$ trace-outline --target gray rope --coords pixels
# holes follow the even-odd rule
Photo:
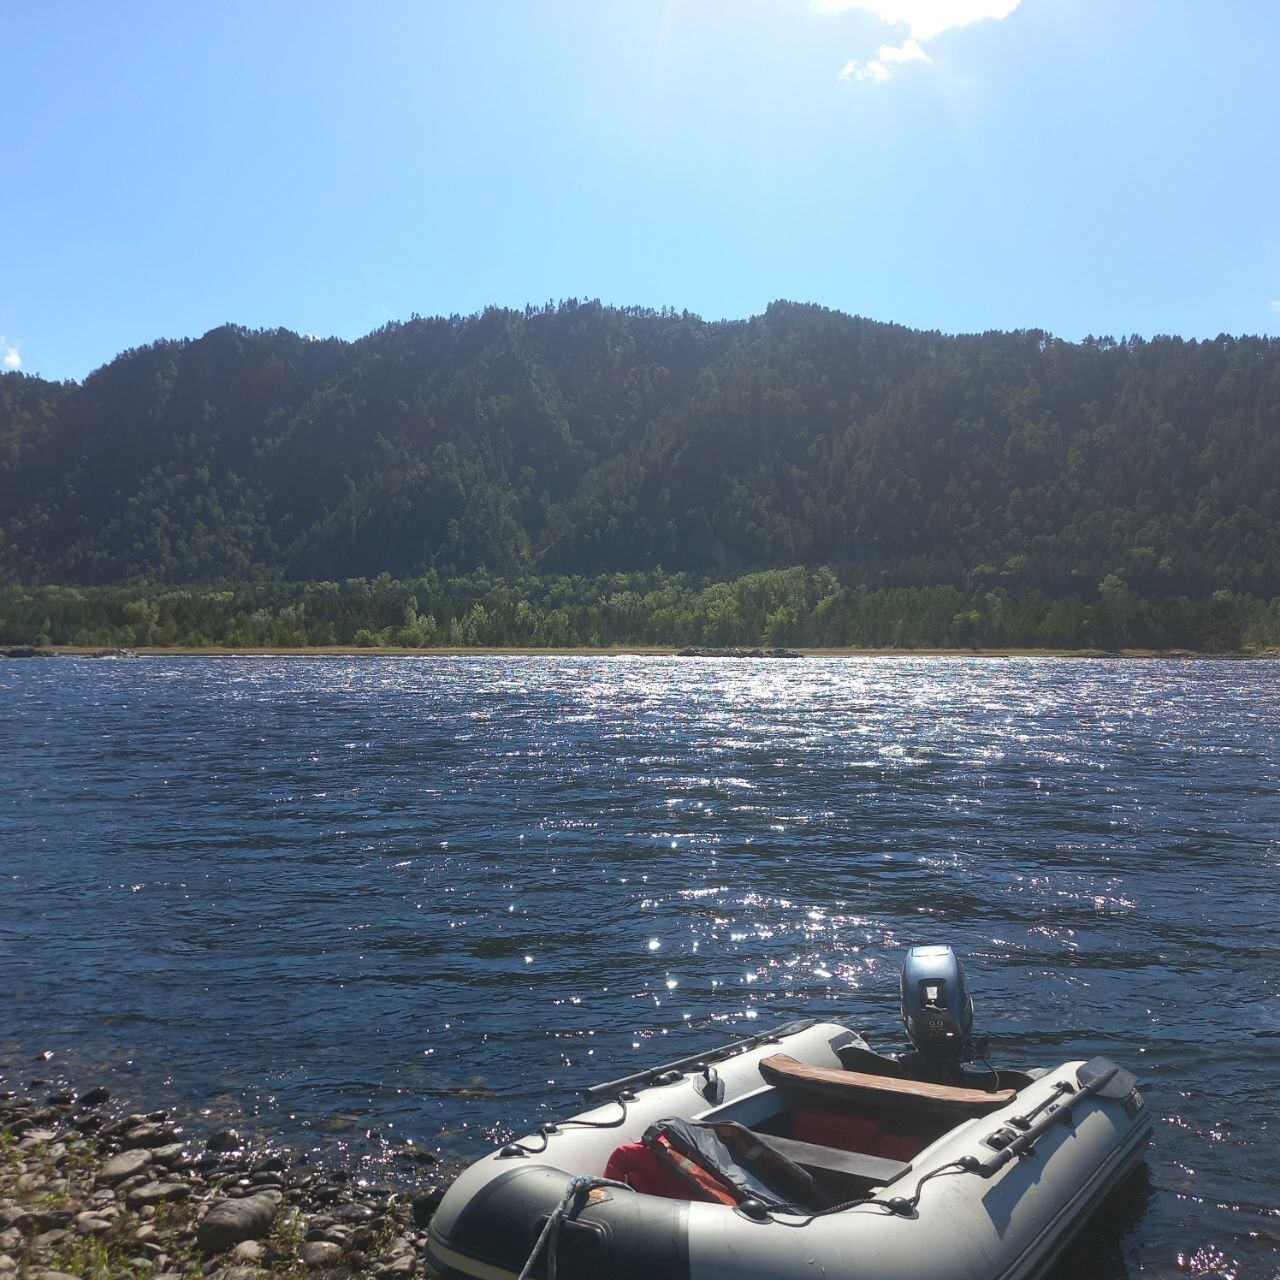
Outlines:
[[[549,1216],[517,1280],[529,1280],[533,1268],[545,1245],[547,1250],[547,1280],[556,1280],[556,1244],[561,1223],[571,1212],[579,1195],[598,1187],[611,1187],[632,1190],[628,1184],[599,1177],[587,1176],[577,1176],[571,1179],[561,1200]]]

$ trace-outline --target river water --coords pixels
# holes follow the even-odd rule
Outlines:
[[[1280,949],[1276,884],[1280,855],[1280,748],[1274,663],[941,658],[750,661],[635,657],[190,658],[6,662],[0,674],[0,1075],[63,1074],[211,1124],[238,1123],[270,1138],[377,1169],[408,1142],[464,1155],[575,1107],[572,1090],[804,1014],[844,1019],[882,1046],[899,1045],[895,982],[905,946],[948,941],[962,954],[996,1061],[1032,1065],[1105,1052],[1136,1069],[1159,1120],[1147,1168],[1060,1269],[1064,1277],[1280,1275]]]

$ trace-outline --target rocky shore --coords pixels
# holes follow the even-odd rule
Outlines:
[[[370,1181],[342,1169],[323,1169],[288,1153],[258,1148],[249,1136],[227,1128],[192,1140],[167,1112],[135,1113],[114,1102],[106,1088],[52,1094],[33,1080],[21,1094],[0,1081],[0,1280],[120,1280],[235,1280],[372,1278],[376,1280],[421,1276],[425,1228],[449,1178],[429,1151],[407,1147],[400,1155],[418,1174],[402,1184]]]

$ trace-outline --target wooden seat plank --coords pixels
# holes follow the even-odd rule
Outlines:
[[[851,1101],[859,1099],[878,1104],[894,1103],[963,1116],[982,1115],[1006,1105],[1017,1097],[1017,1090],[1009,1089],[987,1092],[981,1090],[816,1066],[804,1063],[784,1054],[777,1054],[761,1060],[760,1071],[765,1080],[779,1087],[801,1088],[830,1097],[844,1097]]]

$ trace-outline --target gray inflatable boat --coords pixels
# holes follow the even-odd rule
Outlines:
[[[1153,1124],[1132,1073],[1101,1057],[1028,1073],[973,1069],[972,1008],[962,969],[949,948],[913,948],[902,971],[903,1014],[915,1052],[896,1058],[874,1054],[859,1034],[835,1022],[803,1022],[591,1089],[589,1109],[512,1143],[470,1166],[449,1189],[429,1226],[428,1274],[441,1280],[812,1280],[1024,1280],[1043,1275],[1103,1201],[1141,1164]]]

